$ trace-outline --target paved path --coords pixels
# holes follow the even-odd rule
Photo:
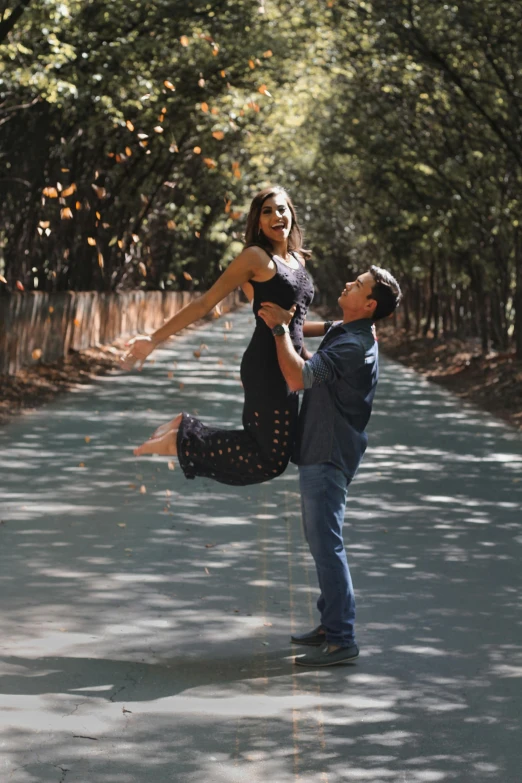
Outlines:
[[[521,729],[522,635],[520,604],[522,532],[522,440],[519,435],[392,362],[384,362],[366,461],[352,489],[346,536],[358,601],[358,632],[362,653],[358,665],[314,672],[293,668],[288,632],[314,624],[315,577],[300,531],[298,488],[294,468],[272,483],[237,490],[202,480],[187,482],[161,458],[134,459],[131,450],[157,424],[182,407],[229,426],[239,422],[242,396],[237,371],[251,317],[245,308],[229,317],[230,331],[222,319],[180,337],[140,374],[110,376],[6,427],[0,434],[2,489],[0,537],[1,634],[0,641],[0,783],[437,783],[521,783]],[[198,362],[192,355],[202,342],[208,345]]]

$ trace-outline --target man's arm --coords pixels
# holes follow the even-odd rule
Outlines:
[[[303,337],[323,337],[326,331],[325,327],[325,323],[332,323],[330,322],[323,322],[325,321],[315,322],[305,321],[303,328]]]

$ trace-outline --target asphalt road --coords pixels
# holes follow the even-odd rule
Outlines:
[[[522,637],[520,606],[522,531],[522,436],[391,361],[383,361],[365,462],[351,489],[345,535],[358,603],[358,636],[362,654],[356,665],[313,671],[295,668],[288,633],[315,626],[316,577],[301,534],[297,477],[293,467],[277,480],[255,487],[231,488],[203,480],[188,481],[163,458],[134,459],[132,450],[155,426],[182,409],[198,413],[204,420],[234,427],[240,422],[242,395],[237,366],[252,324],[247,307],[225,318],[190,331],[159,352],[142,373],[110,375],[6,426],[0,433],[1,494],[0,507],[0,783],[228,783],[521,783]],[[199,360],[192,354],[204,344]]]

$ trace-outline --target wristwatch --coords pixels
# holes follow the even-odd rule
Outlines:
[[[287,325],[285,324],[277,324],[272,330],[272,334],[277,337],[278,336],[282,336],[286,334],[289,334],[289,329]]]

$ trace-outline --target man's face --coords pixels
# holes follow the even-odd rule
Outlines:
[[[375,281],[371,272],[365,272],[357,277],[353,282],[346,283],[345,287],[340,296],[338,302],[342,309],[344,317],[357,318],[370,318],[376,306],[376,300],[367,297],[371,296]]]

